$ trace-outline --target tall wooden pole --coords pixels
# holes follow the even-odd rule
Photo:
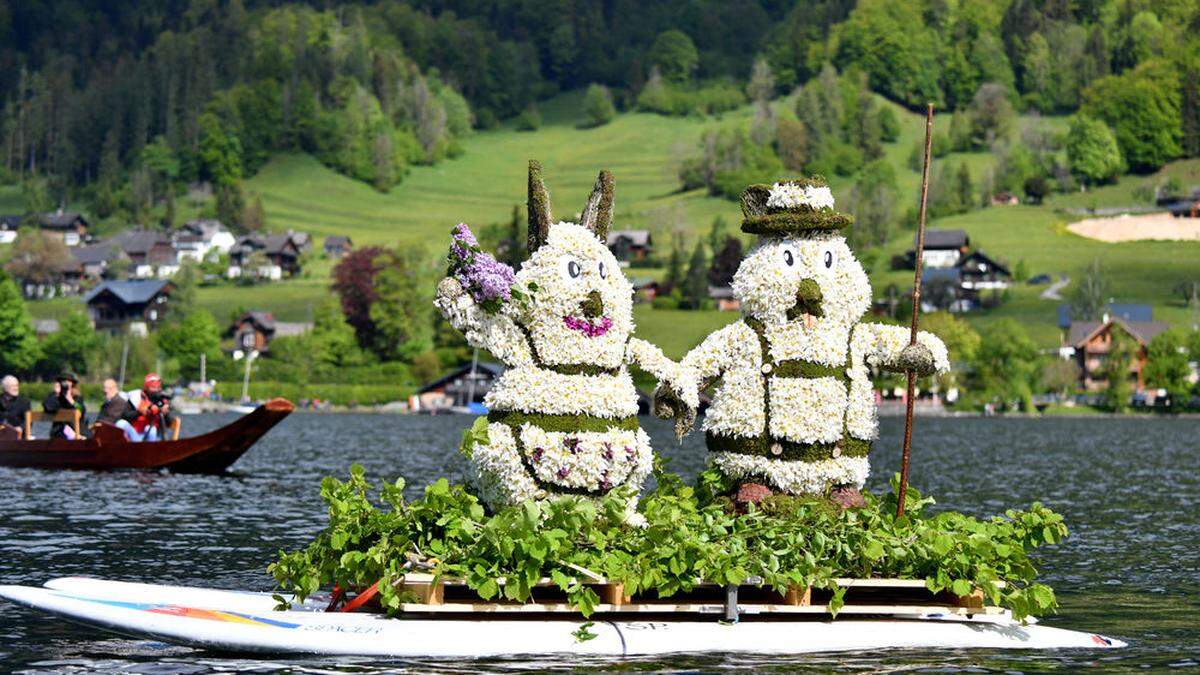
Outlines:
[[[927,107],[924,155],[920,200],[916,252],[914,265],[915,271],[912,298],[912,312],[910,334],[910,345],[916,345],[917,341],[923,266],[923,255],[925,239],[926,211],[931,155],[933,115],[933,104],[929,103]],[[911,441],[914,411],[916,373],[912,370],[908,370],[907,377],[906,414],[900,481],[897,502],[897,518],[904,513],[910,461]]]

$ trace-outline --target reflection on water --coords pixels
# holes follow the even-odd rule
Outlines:
[[[1069,670],[1096,666],[1135,667],[1199,666],[1200,577],[1200,421],[1170,419],[919,419],[915,433],[913,483],[939,499],[939,506],[985,515],[1040,499],[1065,515],[1073,533],[1066,544],[1042,552],[1044,577],[1059,591],[1063,614],[1044,620],[1048,625],[1100,632],[1128,640],[1134,646],[1118,652],[889,652],[807,656],[788,659],[725,655],[654,660],[518,660],[381,662],[357,659],[246,660],[111,636],[37,615],[9,604],[0,604],[0,662],[9,668],[36,671],[206,672],[343,670],[352,672],[409,671],[646,670],[894,670],[924,667],[997,670]],[[363,464],[371,478],[406,476],[414,497],[433,477],[463,478],[465,466],[455,449],[470,418],[295,414],[268,435],[224,477],[129,473],[58,472],[0,467],[0,583],[38,585],[55,576],[78,575],[235,589],[270,590],[271,583],[263,569],[279,549],[300,547],[320,529],[326,517],[318,495],[322,476],[343,475],[351,461]],[[703,463],[703,444],[697,433],[678,447],[667,425],[650,419],[642,420],[675,470],[693,476]],[[901,422],[884,419],[882,442],[874,455],[871,488],[882,489],[897,466]],[[231,416],[187,417],[189,434],[226,424]]]

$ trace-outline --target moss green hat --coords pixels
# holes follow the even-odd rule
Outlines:
[[[819,176],[809,178],[784,181],[772,185],[756,184],[748,186],[741,194],[741,204],[744,218],[741,230],[749,234],[782,236],[792,234],[840,230],[852,225],[853,219],[851,215],[834,211],[833,198],[824,179]]]

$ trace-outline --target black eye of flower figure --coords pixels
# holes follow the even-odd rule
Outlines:
[[[598,270],[599,276],[603,279],[607,279],[607,272],[604,263],[600,262],[598,266]]]
[[[568,262],[567,270],[570,277],[573,278],[577,278],[581,275],[581,270],[580,265],[576,262],[572,260]]]
[[[785,250],[783,255],[786,265],[790,267],[794,265],[794,256],[790,250]]]
[[[825,257],[824,262],[826,268],[831,268],[833,264],[833,255],[831,251],[825,251]]]

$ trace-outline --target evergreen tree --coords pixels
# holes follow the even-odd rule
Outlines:
[[[967,163],[965,161],[960,163],[956,176],[955,190],[957,199],[961,209],[965,211],[970,209],[974,202],[973,196],[974,188]]]
[[[697,242],[690,259],[681,290],[683,305],[690,309],[701,309],[708,298],[708,274],[706,257],[703,245]]]
[[[683,251],[681,237],[675,236],[670,256],[668,260],[667,271],[664,281],[663,293],[670,293],[682,285],[684,277],[683,264]]]
[[[740,239],[733,236],[727,236],[722,246],[715,253],[708,274],[708,284],[715,287],[726,287],[731,285],[733,278],[743,259],[743,247]]]
[[[20,291],[13,279],[0,273],[0,371],[9,374],[24,374],[36,364],[40,356],[40,350],[31,318]]]

